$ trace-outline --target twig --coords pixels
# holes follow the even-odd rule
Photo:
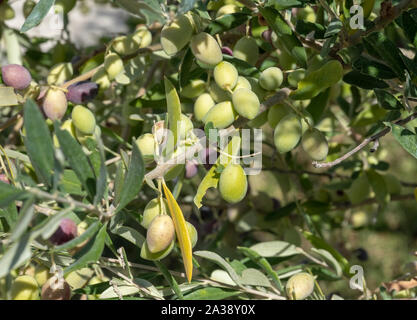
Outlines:
[[[363,140],[360,144],[350,151],[336,160],[329,162],[319,162],[315,161],[312,163],[315,168],[328,168],[337,165],[362,149],[370,143],[375,141],[389,133],[391,129],[390,127],[383,128],[383,130],[376,134]],[[417,118],[417,111],[409,116],[403,119],[393,122],[398,125],[403,125]]]

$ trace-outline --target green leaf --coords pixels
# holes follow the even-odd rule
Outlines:
[[[13,106],[18,105],[18,102],[16,93],[14,92],[14,88],[10,87],[0,87],[0,107],[9,106]]]
[[[390,198],[386,184],[385,180],[382,175],[378,174],[375,170],[371,169],[370,169],[366,171],[366,172],[368,180],[373,190],[378,201],[381,205],[387,204],[389,202]]]
[[[240,12],[238,13],[230,14],[226,14],[212,21],[207,28],[208,32],[212,35],[213,35],[224,32],[237,27],[245,23],[251,16],[249,14]]]
[[[254,286],[271,287],[271,284],[267,277],[260,271],[256,269],[252,268],[248,268],[242,271],[241,282],[243,285]]]
[[[398,109],[402,109],[404,108],[402,104],[396,97],[384,90],[379,89],[375,89],[374,91],[378,101],[381,106],[386,109],[391,110]]]
[[[184,298],[180,288],[179,287],[177,282],[175,279],[164,264],[158,261],[154,261],[154,263],[158,268],[160,270],[164,277],[167,281],[172,289],[180,300],[183,300]]]
[[[25,134],[24,141],[28,155],[39,179],[48,185],[51,185],[52,181],[52,176],[54,165],[54,149],[52,139],[44,118],[38,106],[33,100],[30,99],[26,101],[24,108],[24,122]]]
[[[265,218],[265,221],[270,221],[279,219],[289,215],[296,209],[296,205],[295,202],[292,202],[280,208],[270,213],[269,212]]]
[[[311,251],[319,255],[322,259],[326,261],[328,265],[332,266],[335,271],[336,271],[336,275],[340,278],[342,274],[342,269],[339,263],[334,257],[332,254],[327,251],[323,249],[312,248]]]
[[[155,22],[159,22],[163,24],[165,23],[166,17],[163,12],[161,6],[162,1],[154,0],[114,0],[117,4],[131,14],[135,16],[146,20],[146,24],[149,25]]]
[[[64,270],[64,274],[66,275],[72,271],[77,270],[82,268],[90,263],[96,262],[101,256],[104,248],[106,235],[107,235],[106,228],[108,223],[105,223],[101,228],[95,237],[90,240],[74,257],[76,261]]]
[[[259,69],[249,64],[245,61],[238,59],[228,55],[223,55],[223,59],[233,64],[238,71],[239,75],[247,77],[255,77],[259,75]]]
[[[97,137],[100,160],[100,165],[99,169],[98,178],[96,182],[96,194],[94,200],[94,205],[97,205],[103,198],[104,197],[107,186],[107,167],[105,163],[105,159],[104,148],[103,143],[100,137]]]
[[[26,32],[36,26],[40,24],[45,16],[47,15],[50,9],[51,9],[55,2],[55,0],[40,0],[33,9],[30,14],[25,21],[20,31],[23,33]]]
[[[73,248],[77,246],[93,236],[98,230],[102,224],[98,221],[94,221],[81,235],[75,238],[74,239],[56,247],[52,250],[57,251],[68,250]]]
[[[55,133],[58,139],[61,149],[69,163],[71,167],[74,171],[83,186],[88,193],[91,199],[93,199],[96,191],[96,178],[93,170],[88,159],[79,143],[74,139],[68,131],[60,129],[58,122],[55,122],[54,125],[55,129]]]
[[[416,135],[411,131],[400,126],[392,123],[386,123],[390,128],[391,126],[393,136],[406,151],[416,158],[417,158],[417,135]]]
[[[9,204],[15,200],[24,198],[28,193],[25,191],[16,188],[12,186],[1,181],[0,182],[0,207],[4,208],[8,206]]]
[[[132,145],[132,155],[130,161],[128,170],[125,177],[122,189],[120,196],[120,200],[116,210],[116,214],[135,198],[138,194],[143,182],[144,174],[144,162],[141,154],[139,148],[138,150],[137,144],[133,142]]]
[[[24,204],[22,208],[21,208],[18,216],[18,220],[13,230],[11,235],[10,240],[14,242],[15,241],[21,237],[27,229],[34,215],[34,196],[31,196]]]
[[[226,262],[221,256],[216,253],[208,251],[197,251],[193,253],[195,254],[194,255],[207,259],[215,263],[226,271],[227,271],[230,276],[235,283],[241,287],[241,283],[240,278],[236,272],[229,263]]]
[[[395,72],[389,67],[383,64],[373,60],[367,58],[362,56],[361,56],[354,60],[352,65],[354,69],[358,70],[360,72],[376,78],[383,79],[392,79],[396,77]]]
[[[300,254],[300,252],[295,245],[282,241],[267,241],[269,242],[264,242],[256,244],[249,248],[258,254],[263,257],[286,257],[294,255]]]
[[[213,287],[206,287],[208,288],[199,289],[185,296],[184,297],[185,300],[220,300],[235,296],[240,294],[240,292],[238,291],[234,291]]]
[[[296,26],[296,32],[299,34],[306,36],[312,32],[314,32],[314,39],[324,39],[325,29],[322,25],[317,23],[307,22],[303,20],[297,19]]]
[[[364,89],[368,89],[368,90],[377,88],[382,89],[388,88],[390,86],[384,81],[374,77],[367,74],[362,73],[356,70],[354,70],[344,75],[343,80],[345,82],[349,84],[357,86]]]
[[[27,234],[22,237],[10,247],[0,259],[0,278],[2,278],[11,272],[10,271],[19,267],[25,263],[26,261],[30,259],[32,254],[30,246],[31,239],[31,234]]]
[[[302,67],[306,67],[307,60],[307,56],[306,51],[301,42],[293,32],[290,26],[286,22],[279,12],[271,7],[259,7],[259,11],[266,20],[268,24],[277,35],[284,46],[290,54],[294,57],[298,64]]]
[[[165,87],[166,100],[167,104],[168,120],[168,129],[172,132],[173,138],[173,142],[174,146],[177,144],[178,134],[181,116],[181,105],[179,97],[177,92],[175,88],[171,82],[165,77],[164,79]],[[168,151],[174,151],[170,150]]]
[[[328,26],[326,32],[324,36],[324,38],[328,38],[333,36],[339,33],[341,30],[343,26],[343,24],[339,19],[335,19],[331,21]]]
[[[115,228],[111,233],[116,234],[132,243],[139,248],[142,248],[142,246],[145,241],[145,237],[136,230],[130,227],[126,226],[122,226]]]
[[[331,88],[329,88],[322,92],[312,99],[306,108],[306,111],[310,113],[314,121],[314,123],[318,123],[321,119],[323,114],[326,109],[329,100]]]
[[[192,9],[195,5],[197,2],[197,0],[182,0],[180,3],[178,11],[181,14],[185,13]]]

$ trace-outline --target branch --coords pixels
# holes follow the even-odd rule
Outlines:
[[[203,136],[198,142],[191,146],[186,148],[186,151],[169,160],[169,162],[161,163],[157,165],[154,169],[145,175],[145,180],[152,180],[158,178],[163,177],[166,172],[170,169],[176,165],[180,163],[185,163],[185,159],[192,157],[197,153],[201,151],[205,146],[206,136]],[[272,106],[282,101],[287,98],[290,92],[289,88],[283,88],[277,92],[277,93],[261,104],[259,114],[265,111]],[[224,137],[229,135],[237,130],[233,125],[225,129],[220,131],[220,137]],[[243,124],[242,125],[248,121],[246,120],[239,124]]]
[[[315,161],[312,163],[315,168],[327,168],[332,167],[339,164],[362,149],[370,143],[375,141],[389,133],[391,129],[387,127],[383,129],[383,130],[376,134],[363,140],[360,144],[350,151],[336,160],[329,162],[319,162]],[[417,118],[417,111],[409,116],[403,119],[393,122],[398,125],[403,125]]]

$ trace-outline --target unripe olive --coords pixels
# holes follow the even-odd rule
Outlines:
[[[209,110],[203,119],[203,122],[206,124],[212,122],[214,127],[221,129],[225,128],[233,123],[237,115],[233,107],[232,102],[228,101],[224,101],[217,104]]]
[[[70,287],[74,290],[84,287],[92,276],[94,275],[94,271],[92,269],[88,268],[81,268],[81,269],[73,271],[67,274],[65,277],[66,282],[70,285]]]
[[[315,23],[316,21],[316,16],[315,11],[309,6],[304,7],[306,8],[300,8],[297,13],[297,19],[299,19],[304,20],[308,22]],[[365,1],[363,2],[368,2],[366,1]]]
[[[248,186],[247,179],[246,175],[243,168],[238,164],[230,163],[222,172],[220,176],[219,183],[219,191],[221,195],[224,200],[230,203],[236,203],[241,201],[246,195]]]
[[[371,191],[369,183],[367,176],[363,171],[352,183],[350,187],[346,192],[349,199],[352,204],[357,204],[367,199]]]
[[[64,279],[61,283],[61,281],[58,281],[56,277],[51,277],[42,287],[41,296],[42,300],[70,300],[71,294],[71,289],[69,285]]]
[[[100,90],[105,90],[109,88],[111,84],[111,82],[104,67],[100,67],[95,73],[92,78],[92,81],[98,84]]]
[[[128,55],[134,54],[140,47],[140,43],[137,42],[137,38],[136,37],[135,39],[133,35],[130,35],[126,36],[120,36],[115,38],[112,42],[112,49],[118,54],[123,56]]]
[[[234,91],[232,96],[233,106],[236,111],[242,116],[250,120],[254,119],[258,113],[260,108],[260,104],[259,100],[257,96],[254,92],[249,89],[243,88]]]
[[[194,129],[193,124],[190,118],[183,114],[181,114],[180,121],[178,128],[178,134],[180,139],[186,139],[187,135]]]
[[[291,86],[296,87],[297,87],[298,82],[305,78],[306,72],[306,70],[304,69],[298,69],[294,71],[289,73],[288,76],[288,82]]]
[[[198,240],[198,234],[196,228],[190,222],[186,221],[186,227],[187,225],[188,232],[190,236],[192,247],[193,249],[196,244]]]
[[[76,4],[76,0],[56,0],[55,2],[55,6],[57,6],[61,7],[64,13],[68,13],[70,11],[74,8]]]
[[[199,121],[202,121],[204,117],[207,113],[215,104],[215,103],[213,99],[210,94],[206,93],[201,94],[196,100],[194,104],[194,114],[195,118]]]
[[[362,209],[360,209],[360,210],[352,212],[350,219],[350,221],[353,227],[355,228],[359,228],[363,227],[367,225],[369,221],[368,215],[366,211]]]
[[[161,32],[161,44],[163,49],[167,55],[174,55],[184,48],[187,45],[191,38],[193,33],[193,26],[189,18],[185,15],[178,15],[170,25],[165,25]]]
[[[19,276],[13,281],[11,288],[11,298],[14,300],[39,300],[39,291],[38,284],[35,279],[31,276],[27,275]]]
[[[140,48],[144,48],[149,46],[152,42],[152,34],[145,26],[141,26],[139,27],[138,27],[132,36],[133,40],[138,43]]]
[[[266,69],[261,73],[259,80],[259,83],[262,88],[269,91],[273,91],[279,88],[283,81],[283,75],[282,70],[276,67],[271,67]]]
[[[89,101],[94,99],[97,95],[99,90],[98,84],[94,82],[84,81],[86,82],[80,82],[72,85],[68,87],[68,91],[66,95],[67,99],[73,103],[78,104],[83,104]]]
[[[154,218],[161,215],[166,214],[166,210],[168,207],[167,203],[165,199],[164,198],[162,202],[158,199],[160,198],[155,198],[148,202],[148,203],[144,209],[144,211],[142,217],[141,225],[147,230],[149,226]]]
[[[234,91],[235,91],[241,88],[245,88],[251,90],[252,90],[251,84],[250,83],[246,78],[242,76],[238,76],[236,85],[233,90]]]
[[[37,3],[33,0],[26,0],[23,6],[23,13],[25,18],[27,18],[29,16],[36,4]]]
[[[149,251],[153,253],[159,252],[167,248],[174,239],[175,233],[175,228],[172,219],[169,215],[159,215],[153,219],[147,231],[146,240]]]
[[[152,162],[154,160],[154,156],[157,145],[156,144],[153,134],[149,133],[148,133],[141,135],[136,141],[136,143],[142,155],[145,162],[148,163]]]
[[[288,106],[285,104],[278,104],[271,107],[268,112],[268,121],[269,125],[273,128],[275,128],[282,118],[289,114],[293,114],[293,110]]]
[[[52,68],[48,75],[47,79],[47,83],[50,85],[56,85],[58,86],[63,84],[63,83],[71,78],[73,74],[73,70],[72,65],[71,63],[59,63]]]
[[[259,56],[259,52],[257,44],[254,38],[247,36],[245,36],[238,40],[235,45],[233,49],[233,54],[235,58],[245,61],[251,65],[255,65],[258,60]]]
[[[76,223],[72,220],[68,218],[63,218],[65,219],[62,219],[58,228],[54,233],[49,239],[52,244],[56,245],[60,245],[69,241],[77,237],[78,236],[78,232]]]
[[[43,110],[45,114],[49,119],[54,120],[60,120],[65,114],[68,106],[66,96],[64,92],[60,89],[50,88],[47,92],[45,97],[43,101]]]
[[[181,95],[187,98],[192,99],[197,97],[204,93],[206,85],[206,84],[203,80],[199,79],[195,79],[190,81],[187,85],[183,87],[181,91]]]
[[[89,109],[84,107],[80,105],[78,105],[73,108],[71,116],[72,118],[72,122],[75,128],[83,134],[85,135],[89,135],[93,134],[96,126],[96,122],[95,118],[93,114]]]
[[[328,143],[326,138],[318,129],[314,128],[313,129],[309,129],[303,134],[301,144],[303,149],[313,160],[318,161],[324,160],[327,156],[329,148],[328,147]]]
[[[289,299],[296,300],[302,300],[306,298],[312,294],[314,290],[314,286],[315,278],[310,274],[305,272],[301,272],[291,276],[286,285],[286,292]]]
[[[142,246],[140,254],[141,258],[152,261],[159,260],[163,259],[164,258],[170,254],[173,249],[175,245],[175,240],[173,240],[166,249],[163,250],[159,252],[153,253],[149,250],[147,242],[145,241]]]
[[[237,6],[233,4],[228,4],[219,8],[219,9],[216,14],[216,19],[224,15],[228,14],[232,14],[240,11],[240,8]]]
[[[0,21],[3,21],[13,19],[15,16],[15,12],[11,6],[5,1],[2,2],[4,3],[0,3]]]
[[[120,57],[120,56],[115,53],[109,53],[105,58],[104,63],[104,67],[108,76],[110,80],[112,80],[118,76],[118,75],[124,71],[124,66],[123,61]]]
[[[35,268],[34,277],[39,286],[43,286],[47,281],[50,275],[50,269],[43,265],[37,265]]]
[[[283,117],[276,127],[274,131],[274,142],[277,149],[280,153],[288,152],[294,149],[297,145],[301,137],[302,133],[302,128],[301,123],[298,117],[294,114],[289,114]]]
[[[226,61],[222,61],[214,68],[214,72],[213,72],[216,83],[221,89],[226,90],[231,90],[236,86],[238,77],[238,72],[236,68],[230,63]]]
[[[384,175],[383,176],[387,189],[388,193],[394,195],[400,194],[401,192],[401,187],[402,189],[401,183],[398,179],[398,178],[393,175],[389,173]]]
[[[75,128],[76,139],[82,144],[85,145],[88,139],[96,140],[96,138],[101,136],[101,130],[99,125],[96,125],[94,130],[93,134],[83,134],[82,132]]]
[[[31,74],[29,72],[26,68],[20,65],[16,64],[10,64],[2,67],[1,69],[3,82],[7,86],[13,87],[14,89],[21,90],[27,88],[30,84],[32,80]]]
[[[191,49],[196,59],[205,64],[209,66],[213,67],[220,63],[223,59],[223,57],[220,46],[215,39],[210,34],[203,32],[191,37],[191,44],[190,42]]]
[[[230,93],[222,89],[213,81],[214,82],[211,82],[208,90],[210,94],[210,95],[216,103],[225,102],[223,101],[231,100],[231,96]]]
[[[309,128],[314,126],[314,121],[311,114],[305,110],[303,110],[304,117],[301,118],[302,130],[302,134],[304,134]]]

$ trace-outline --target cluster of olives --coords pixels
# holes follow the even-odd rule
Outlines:
[[[173,250],[176,240],[174,223],[172,219],[167,213],[168,204],[164,198],[155,198],[148,203],[145,208],[142,217],[141,224],[146,230],[147,228],[146,240],[143,244],[141,250],[141,258],[149,260],[160,260],[166,257]],[[195,227],[187,221],[186,224],[191,240],[192,248],[196,245],[198,236]]]

